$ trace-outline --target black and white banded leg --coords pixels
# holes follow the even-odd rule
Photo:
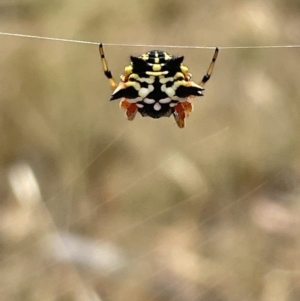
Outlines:
[[[216,48],[211,62],[206,74],[204,76],[201,81],[200,85],[202,88],[205,84],[210,78],[213,71],[213,70],[215,63],[216,60],[218,56],[219,50],[220,49]]]
[[[102,42],[99,46],[99,51],[103,68],[104,73],[105,75],[108,79],[111,86],[113,90],[115,90],[117,86],[117,84],[112,75],[110,70],[109,70],[107,62],[105,57]]]

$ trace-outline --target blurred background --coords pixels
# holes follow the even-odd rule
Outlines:
[[[221,49],[212,78],[207,84],[204,98],[194,99],[195,107],[184,129],[179,129],[172,118],[150,119],[139,116],[132,122],[127,121],[117,102],[109,102],[111,90],[102,70],[97,46],[1,36],[0,72],[0,301],[87,301],[176,301],[300,301],[300,129],[299,48],[253,49]],[[248,46],[300,44],[300,2],[295,0],[243,1],[156,0],[144,1],[77,1],[0,0],[0,31],[108,43],[117,43],[198,46]],[[163,49],[174,55],[183,55],[195,81],[200,81],[211,61],[213,49],[184,49],[177,47]],[[109,66],[117,81],[131,55],[138,55],[151,49],[144,47],[105,46],[105,51]]]

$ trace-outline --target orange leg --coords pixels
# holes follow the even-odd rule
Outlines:
[[[179,128],[184,128],[185,124],[185,120],[186,116],[184,108],[181,103],[179,103],[174,107],[174,111],[173,115],[177,124]]]
[[[193,106],[191,102],[190,101],[186,101],[186,102],[181,103],[184,109],[186,116],[186,117],[190,114],[193,109]]]
[[[120,103],[120,107],[126,111],[126,115],[128,120],[130,120],[130,121],[134,119],[136,114],[138,110],[138,108],[136,104],[135,103],[131,103],[127,101],[127,99],[123,98]]]
[[[174,112],[173,115],[177,124],[179,128],[184,128],[185,126],[185,118],[188,117],[189,113],[192,111],[193,107],[191,102],[187,101],[183,102],[181,102],[177,104],[174,108]]]

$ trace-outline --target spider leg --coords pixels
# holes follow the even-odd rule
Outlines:
[[[191,113],[193,109],[193,105],[191,101],[188,100],[190,99],[189,97],[186,101],[181,103],[182,106],[184,110],[186,118],[187,117],[188,117],[190,113]]]
[[[131,103],[125,98],[123,98],[120,103],[120,107],[126,111],[126,115],[128,120],[130,120],[130,121],[134,119],[136,114],[138,110],[138,108],[136,104],[135,103]]]
[[[188,117],[189,113],[192,111],[193,107],[191,102],[187,100],[188,101],[183,102],[179,102],[174,108],[174,112],[173,115],[176,122],[179,128],[184,128],[185,126],[185,118]]]
[[[219,50],[220,49],[216,48],[211,62],[206,74],[204,76],[201,81],[200,85],[202,88],[205,84],[210,78],[213,71],[213,70],[215,63],[216,60],[218,56]]]
[[[103,70],[105,75],[108,79],[111,86],[113,90],[115,90],[117,86],[117,84],[112,76],[111,72],[108,68],[108,66],[107,61],[105,57],[102,43],[100,43],[99,47],[99,51],[103,68]]]

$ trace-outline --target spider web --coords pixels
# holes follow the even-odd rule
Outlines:
[[[187,128],[180,130],[171,118],[155,120],[138,116],[133,122],[128,122],[115,102],[108,102],[110,90],[101,70],[97,48],[47,42],[28,42],[12,39],[3,44],[1,63],[6,73],[1,72],[2,94],[1,154],[2,158],[0,228],[1,257],[0,280],[0,300],[144,300],[291,301],[299,299],[299,175],[299,104],[298,70],[295,65],[299,54],[297,49],[237,49],[220,53],[212,78],[207,85],[204,98],[195,100],[195,109],[187,120]],[[272,4],[249,4],[237,4],[235,12],[245,12],[244,31],[250,23],[252,29],[273,37],[277,10]],[[201,79],[211,59],[211,50],[185,49],[185,63],[190,67],[194,80]],[[111,45],[105,53],[114,76],[127,62],[129,56],[149,49],[119,48]],[[215,2],[201,8],[207,15],[185,8],[177,1],[175,5],[182,13],[187,27],[194,25],[192,16],[207,23],[214,14]],[[160,44],[166,35],[160,35],[141,24],[141,30]],[[93,24],[99,18],[92,3],[83,8]],[[173,37],[189,45],[178,24],[173,24],[178,31]],[[291,33],[297,27],[293,22],[293,12],[289,11],[288,26]],[[61,14],[51,18],[51,27],[62,23]],[[210,33],[218,33],[218,24],[208,26]],[[65,4],[61,13],[67,12],[74,17],[69,5]],[[178,45],[170,33],[169,44]],[[68,22],[88,23],[66,17]],[[226,41],[236,41],[230,34],[226,34]],[[168,28],[163,17],[156,20]],[[171,51],[179,55],[184,51],[176,48]],[[46,26],[47,18],[41,22],[36,15],[36,21]],[[30,32],[30,24],[22,23]],[[215,43],[206,39],[206,46]],[[223,42],[220,34],[216,40]]]

